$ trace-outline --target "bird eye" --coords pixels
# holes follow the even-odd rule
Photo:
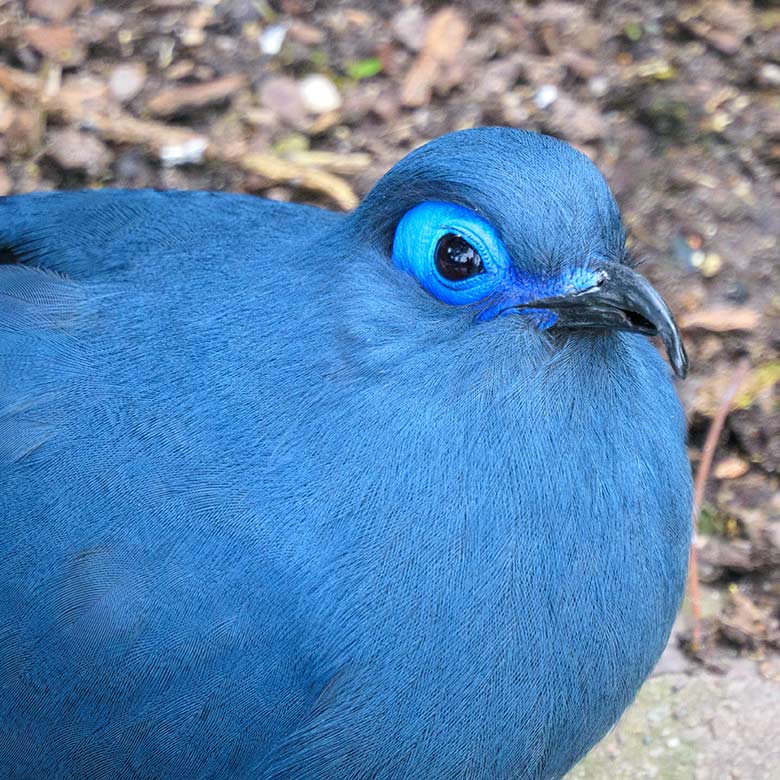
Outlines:
[[[453,233],[448,233],[439,240],[436,249],[435,262],[436,268],[445,279],[452,281],[458,281],[485,272],[483,261],[478,251],[462,237]]]
[[[501,284],[506,284],[512,272],[508,253],[493,227],[485,220],[469,209],[451,203],[426,201],[409,210],[397,225],[393,245],[393,261],[396,266],[417,278],[423,288],[442,302],[457,305],[478,303],[493,294]]]

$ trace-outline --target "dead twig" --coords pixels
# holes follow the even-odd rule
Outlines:
[[[750,365],[748,359],[743,359],[736,368],[732,380],[724,394],[717,412],[710,425],[702,452],[702,456],[695,479],[692,517],[693,537],[689,558],[688,590],[693,620],[691,650],[697,654],[702,647],[701,602],[699,583],[698,564],[696,552],[696,537],[699,513],[704,499],[705,490],[720,436],[734,399],[747,375]]]
[[[357,205],[358,199],[347,182],[332,173],[269,154],[257,153],[248,153],[239,159],[238,164],[244,170],[258,174],[274,183],[292,183],[311,190],[327,194],[344,210],[351,210]]]

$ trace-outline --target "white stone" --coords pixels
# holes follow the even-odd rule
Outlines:
[[[313,114],[323,114],[339,109],[342,104],[342,99],[338,90],[331,80],[320,74],[311,74],[300,81],[299,86],[301,99],[307,111]]]
[[[588,88],[591,94],[592,95],[597,98],[603,97],[608,93],[610,88],[609,81],[604,76],[595,76],[588,81]]]
[[[126,102],[133,99],[140,91],[143,87],[146,79],[146,65],[140,63],[124,63],[115,67],[111,73],[109,84],[110,91],[115,98],[121,102]]]
[[[772,63],[764,63],[759,70],[759,80],[762,84],[773,87],[780,87],[780,65]]]
[[[207,142],[205,138],[197,137],[188,140],[182,143],[163,146],[160,152],[160,158],[163,164],[167,167],[173,167],[188,164],[196,164],[202,161],[205,150],[207,146]]]
[[[271,56],[277,55],[281,50],[287,35],[287,27],[282,24],[277,24],[266,27],[259,36],[259,45],[263,54]]]
[[[541,86],[536,93],[534,97],[534,103],[538,109],[543,110],[552,105],[558,99],[558,88],[554,85],[547,84]]]

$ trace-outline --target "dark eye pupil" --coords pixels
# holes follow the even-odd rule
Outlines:
[[[482,259],[476,249],[463,238],[455,234],[449,233],[440,239],[436,248],[435,263],[437,269],[443,278],[452,281],[462,280],[484,272],[484,267]]]

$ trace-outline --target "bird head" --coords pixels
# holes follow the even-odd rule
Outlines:
[[[392,260],[393,271],[409,276],[440,307],[448,308],[458,320],[477,325],[508,318],[552,344],[556,335],[628,332],[661,337],[676,375],[685,377],[688,362],[680,334],[668,306],[645,278],[633,270],[617,206],[602,175],[586,157],[562,141],[535,133],[504,128],[482,128],[448,134],[414,151],[387,173],[351,218],[352,227]]]

